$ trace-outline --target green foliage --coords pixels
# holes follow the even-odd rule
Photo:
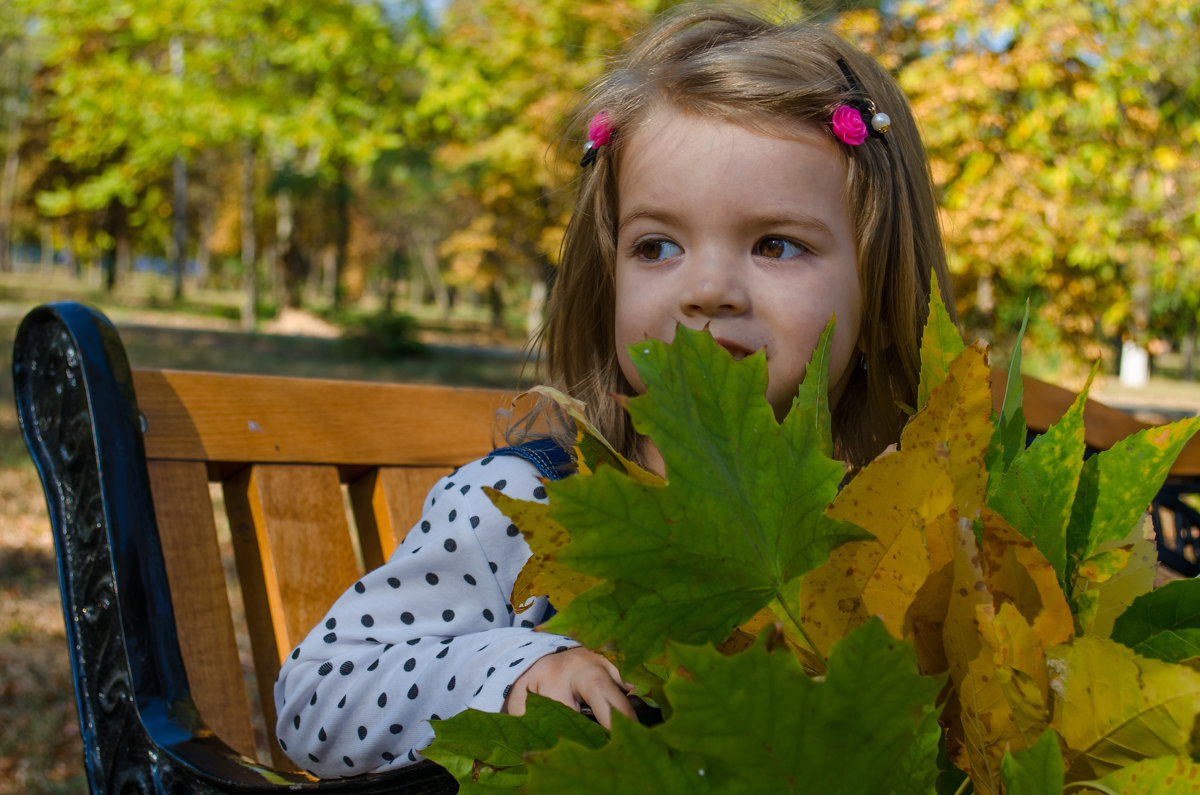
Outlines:
[[[626,404],[637,425],[654,439],[666,463],[666,483],[617,458],[581,424],[579,449],[587,451],[579,475],[547,485],[550,506],[500,501],[528,534],[535,553],[526,570],[573,583],[554,591],[558,614],[551,625],[611,654],[626,677],[642,682],[664,708],[665,722],[649,728],[618,719],[609,740],[584,747],[568,740],[521,752],[504,736],[502,754],[482,735],[453,735],[456,750],[442,760],[461,777],[477,775],[476,759],[527,768],[504,781],[525,791],[738,792],[923,793],[970,785],[976,793],[1049,792],[1115,775],[1161,756],[1165,767],[1190,764],[1192,726],[1200,714],[1200,674],[1173,662],[1139,656],[1118,639],[1152,654],[1194,631],[1193,591],[1180,587],[1128,603],[1150,588],[1141,519],[1147,499],[1200,421],[1188,421],[1138,435],[1084,464],[1079,405],[1038,445],[988,456],[995,433],[1016,411],[993,416],[985,353],[980,346],[958,348],[935,328],[926,335],[926,401],[905,427],[899,451],[880,457],[838,492],[839,470],[824,455],[827,407],[817,396],[827,355],[819,344],[794,413],[777,424],[763,397],[767,377],[760,356],[735,362],[706,336],[681,329],[671,345],[650,341],[630,348],[649,390]],[[946,322],[934,299],[929,325]]]
[[[758,354],[736,363],[705,334],[680,328],[668,358],[665,343],[651,340],[633,347],[631,354],[650,391],[628,403],[637,430],[658,440],[670,477],[665,487],[639,483],[606,466],[588,478],[570,478],[550,485],[552,518],[571,529],[571,544],[558,555],[560,563],[609,581],[562,608],[547,627],[571,635],[594,647],[613,641],[633,667],[659,654],[667,637],[688,643],[718,642],[779,594],[784,585],[823,562],[832,548],[860,534],[822,515],[825,507],[834,496],[843,468],[823,454],[819,425],[803,422],[810,412],[795,412],[780,426],[764,399],[767,376],[765,356]],[[611,527],[627,527],[628,542],[614,547]],[[810,378],[828,369],[823,359],[809,367]],[[710,517],[701,525],[691,520],[694,516]],[[828,355],[827,338],[819,350]],[[828,413],[823,404],[815,413]]]
[[[925,755],[920,764],[907,765],[923,776],[935,769],[937,726],[927,719],[942,681],[920,675],[910,646],[893,641],[879,622],[868,622],[833,648],[825,681],[815,682],[805,674],[795,656],[780,649],[770,649],[771,635],[766,632],[750,650],[729,657],[710,648],[671,645],[667,695],[675,709],[672,717],[656,728],[629,731],[602,750],[583,755],[559,746],[546,753],[532,777],[530,792],[574,792],[576,788],[556,788],[587,770],[599,782],[606,782],[633,758],[647,752],[634,750],[643,743],[654,749],[651,768],[678,768],[669,790],[640,785],[619,791],[691,792],[698,791],[765,793],[804,791],[827,793],[885,793],[903,783],[896,774],[913,755]]]
[[[598,748],[606,744],[607,736],[603,729],[571,708],[532,692],[528,698],[526,715],[520,717],[469,710],[446,720],[433,721],[437,737],[435,743],[424,750],[423,755],[437,762],[456,776],[462,793],[509,792],[525,783],[529,773],[524,761],[525,754],[553,747],[560,739],[584,748]]]
[[[945,212],[945,231],[965,322],[1007,338],[1020,322],[1020,305],[1032,299],[1031,342],[1042,350],[1058,346],[1092,359],[1106,338],[1122,333],[1142,339],[1151,331],[1176,336],[1191,324],[1200,298],[1198,180],[1200,157],[1200,64],[1194,54],[1200,11],[1187,0],[1081,3],[1064,0],[978,2],[947,0],[935,3],[906,2],[847,12],[839,21],[847,35],[896,71],[920,121]]]
[[[1142,655],[1170,662],[1179,662],[1200,656],[1200,582],[1193,580],[1178,580],[1166,584],[1154,591],[1140,595],[1114,623],[1112,638]]]
[[[1002,762],[1002,779],[1006,795],[1059,795],[1063,790],[1064,767],[1057,736],[1053,731],[1047,730],[1032,746],[1015,754],[1005,753]]]
[[[358,353],[373,357],[386,358],[420,355],[427,353],[427,347],[418,339],[419,325],[414,317],[403,313],[387,312],[380,312],[365,316],[353,324],[343,339],[345,343]]]

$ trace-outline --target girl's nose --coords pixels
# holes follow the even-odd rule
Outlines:
[[[685,316],[706,317],[733,316],[745,312],[749,305],[749,293],[735,265],[726,261],[712,260],[694,260],[685,266],[685,281],[680,298],[681,308]]]

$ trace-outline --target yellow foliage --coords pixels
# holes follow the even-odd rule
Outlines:
[[[1137,656],[1131,649],[1110,640],[1083,635],[1071,643],[1048,651],[1054,697],[1052,725],[1063,741],[1068,781],[1093,780],[1145,758],[1191,755],[1191,735],[1200,707],[1200,673],[1185,667]]]
[[[483,488],[499,510],[511,519],[522,532],[532,551],[531,557],[520,573],[512,591],[511,601],[518,613],[527,608],[534,596],[547,596],[555,608],[562,609],[577,596],[600,582],[597,578],[580,573],[557,562],[556,555],[569,541],[568,531],[549,516],[549,510],[546,504],[513,499],[489,487]]]

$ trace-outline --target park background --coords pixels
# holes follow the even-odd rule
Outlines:
[[[503,386],[537,379],[521,350],[538,323],[568,212],[583,130],[563,128],[576,97],[621,41],[672,2],[644,0],[0,0],[0,344],[6,363],[18,318],[40,301],[71,297],[99,306],[118,324],[134,365]],[[1198,412],[1196,321],[1200,303],[1200,10],[1191,0],[933,0],[757,4],[769,12],[825,19],[891,69],[913,102],[930,155],[964,332],[994,344],[993,363],[1004,363],[1028,306],[1029,326],[1023,349],[1027,372],[1077,389],[1098,360],[1097,396],[1153,420]],[[86,790],[49,531],[40,487],[17,431],[8,377],[0,390],[0,793],[75,792]]]

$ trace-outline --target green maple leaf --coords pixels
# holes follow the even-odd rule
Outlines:
[[[580,747],[597,748],[605,744],[609,735],[600,726],[569,707],[535,693],[529,693],[525,716],[516,716],[467,710],[449,719],[432,721],[436,734],[435,742],[423,751],[423,755],[447,769],[459,781],[461,793],[510,793],[524,786],[528,777],[524,754],[551,748],[561,739],[571,740]]]
[[[1031,747],[1015,753],[1006,752],[1002,758],[1001,772],[1005,795],[1058,795],[1063,792],[1064,776],[1064,764],[1056,733],[1048,728]]]
[[[1200,656],[1200,580],[1177,580],[1136,598],[1127,610],[1117,618],[1112,631],[1112,639],[1129,647],[1140,655],[1170,662],[1178,662]]]
[[[629,400],[627,408],[638,431],[653,438],[666,464],[667,483],[663,486],[635,481],[614,467],[601,467],[591,476],[578,475],[548,485],[551,517],[570,531],[570,541],[557,555],[558,562],[607,581],[573,599],[546,627],[569,635],[594,648],[612,642],[632,667],[660,654],[668,638],[691,644],[716,643],[774,599],[788,583],[822,563],[835,546],[863,537],[862,531],[823,515],[845,473],[842,465],[829,457],[829,419],[825,396],[831,323],[818,345],[793,411],[780,424],[766,400],[767,366],[761,353],[736,362],[705,333],[679,328],[672,344],[650,340],[630,347],[632,358],[647,387],[647,394]]]
[[[531,763],[531,792],[602,791],[661,793],[716,791],[746,793],[820,792],[862,795],[929,791],[937,773],[938,731],[934,701],[944,679],[920,676],[911,644],[893,640],[878,620],[871,620],[834,645],[823,682],[807,677],[795,655],[783,648],[770,651],[771,632],[765,632],[751,649],[733,656],[723,656],[711,647],[670,645],[671,675],[666,688],[675,711],[667,722],[650,730],[618,722],[610,745],[598,751],[585,751],[565,742]],[[623,776],[621,786],[603,790],[585,784]],[[629,767],[651,772],[644,781],[628,774]]]
[[[593,793],[600,795],[646,793],[656,795],[688,795],[719,791],[706,769],[706,761],[701,755],[681,753],[669,747],[658,732],[635,723],[614,712],[611,743],[595,751],[571,742],[562,743],[549,752],[531,756],[529,762],[530,772],[527,793],[587,795]]]

